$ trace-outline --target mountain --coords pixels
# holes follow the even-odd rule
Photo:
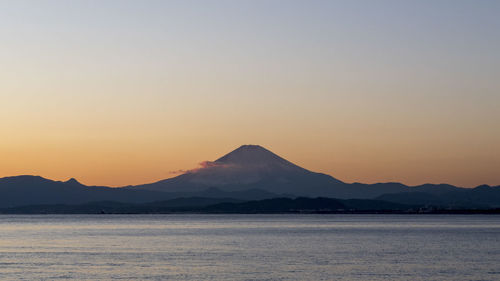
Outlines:
[[[80,183],[75,179],[71,179],[65,182],[49,180],[39,176],[22,175],[18,176],[0,178],[0,208],[14,207],[28,205],[53,204],[81,204],[89,202],[106,201],[113,201],[127,203],[140,203],[186,197],[227,198],[232,198],[236,200],[257,200],[276,197],[279,195],[260,190],[246,190],[233,192],[220,190],[216,188],[211,188],[198,192],[163,192],[147,190],[137,190],[122,188],[113,188],[101,186],[86,186]]]
[[[73,179],[66,182],[54,181],[37,176],[26,176],[21,176],[0,178],[0,207],[8,207],[37,204],[77,204],[94,201],[112,200],[116,201],[137,203],[154,201],[160,198],[167,198],[169,194],[145,190],[130,190],[105,187],[91,187],[83,185]]]
[[[443,189],[439,192],[432,193],[423,188],[418,192],[408,192],[384,194],[376,198],[377,199],[395,203],[417,205],[430,205],[445,208],[457,209],[464,208],[475,208],[479,209],[490,208],[500,208],[500,186],[493,187],[491,186],[483,185],[472,189],[453,189],[449,190]]]
[[[298,166],[262,147],[257,145],[244,145],[212,162],[208,161],[202,163],[200,168],[194,169],[176,177],[149,184],[127,187],[136,190],[147,190],[167,192],[200,192],[209,188],[216,188],[222,191],[230,192],[248,190],[258,190],[288,197],[300,196],[317,197],[326,197],[346,199],[352,198],[369,199],[375,198],[384,194],[389,194],[407,192],[423,192],[434,194],[453,191],[460,188],[449,185],[436,185],[428,184],[415,187],[411,187],[398,183],[363,184],[359,183],[347,184],[329,175],[313,172]]]
[[[135,190],[146,190],[166,192],[191,192],[195,194],[211,189],[220,192],[242,192],[246,190],[252,190],[280,196],[293,197],[303,196],[310,197],[324,197],[344,199],[379,199],[399,204],[422,205],[430,205],[448,207],[468,207],[479,208],[500,206],[500,189],[490,188],[485,186],[472,189],[462,188],[446,184],[427,184],[416,186],[409,186],[399,183],[387,183],[367,184],[357,183],[347,184],[329,175],[313,172],[298,166],[262,147],[257,145],[244,145],[212,162],[203,162],[200,168],[191,170],[179,176],[153,183],[128,188]],[[261,198],[247,198],[250,200],[272,198],[263,195]]]
[[[292,194],[296,196],[306,196],[313,195],[317,196],[328,195],[327,187],[336,186],[342,187],[344,183],[328,175],[309,171],[294,164],[258,145],[243,145],[230,153],[212,162],[208,161],[202,163],[200,168],[189,171],[179,176],[150,184],[128,187],[130,189],[137,189],[170,192],[198,192],[213,187],[226,191],[261,190],[277,194]]]
[[[428,184],[417,186],[409,186],[399,183],[379,183],[375,184],[345,183],[329,175],[313,172],[298,166],[258,145],[244,145],[214,161],[208,161],[201,163],[200,167],[175,177],[148,184],[118,188],[112,188],[101,186],[85,186],[73,178],[65,182],[54,181],[37,176],[21,176],[0,178],[0,208],[28,205],[59,204],[84,204],[89,202],[110,201],[135,204],[179,198],[199,197],[216,199],[225,198],[243,201],[270,199],[274,198],[319,197],[343,199],[374,199],[404,205],[428,205],[449,208],[500,208],[500,187],[481,186],[471,189],[462,188],[444,184]]]

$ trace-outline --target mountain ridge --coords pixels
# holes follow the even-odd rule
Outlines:
[[[38,176],[25,175],[0,178],[0,207],[7,207],[34,204],[75,204],[96,201],[111,200],[130,203],[137,203],[185,197],[233,198],[239,200],[260,200],[281,197],[323,197],[343,199],[380,199],[401,204],[416,203],[423,204],[428,203],[455,206],[462,204],[470,206],[500,206],[500,188],[483,185],[468,189],[447,184],[427,184],[412,186],[392,182],[371,184],[355,183],[345,183],[329,175],[309,171],[289,161],[258,145],[244,145],[213,161],[205,161],[197,168],[175,177],[147,184],[117,188],[102,186],[87,186],[72,178],[66,181],[54,181]]]

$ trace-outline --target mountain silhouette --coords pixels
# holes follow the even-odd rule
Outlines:
[[[231,192],[220,190],[216,188],[210,188],[197,193],[189,192],[162,192],[146,190],[133,190],[125,188],[113,188],[101,186],[86,186],[73,179],[63,182],[50,180],[39,176],[24,175],[18,176],[0,178],[0,208],[12,207],[29,205],[52,204],[78,204],[101,201],[111,201],[127,203],[143,203],[161,200],[170,200],[176,198],[201,196],[205,198],[230,198],[240,200],[256,200],[277,197],[276,194],[271,193],[260,190],[247,190],[235,192]]]
[[[375,184],[345,183],[329,175],[309,171],[289,161],[258,145],[244,145],[213,161],[202,162],[198,168],[190,170],[178,176],[148,184],[118,188],[113,188],[102,186],[87,186],[72,178],[66,182],[54,181],[37,176],[20,176],[0,178],[0,208],[42,204],[82,204],[90,202],[111,201],[136,204],[164,200],[198,197],[209,198],[228,198],[241,201],[271,199],[271,198],[322,197],[342,199],[369,199],[408,205],[429,205],[450,208],[500,208],[500,187],[482,186],[470,189],[444,184],[426,184],[418,186],[409,186],[399,183],[379,183]],[[373,204],[382,204],[379,201]]]
[[[115,201],[135,203],[155,201],[159,198],[163,198],[167,199],[168,195],[164,193],[144,190],[132,190],[82,185],[73,179],[66,182],[54,181],[38,176],[23,175],[23,176],[10,177],[0,178],[0,207],[8,207],[37,204],[76,204],[95,201],[113,200]]]
[[[356,183],[348,184],[328,175],[307,170],[289,161],[258,145],[244,145],[212,162],[208,161],[202,163],[199,168],[191,170],[179,176],[149,184],[128,187],[134,189],[167,192],[191,192],[196,193],[212,188],[226,192],[232,192],[248,190],[259,190],[263,192],[290,197],[300,196],[315,197],[326,197],[344,199],[383,199],[391,202],[405,204],[411,203],[428,204],[438,204],[444,206],[483,206],[500,206],[500,188],[491,187],[485,191],[479,188],[471,189],[462,188],[446,184],[426,184],[412,187],[399,183],[386,183],[368,184]],[[414,196],[416,200],[411,200]]]
[[[328,175],[309,171],[294,164],[258,145],[244,145],[212,162],[208,161],[202,163],[200,168],[194,169],[174,178],[163,180],[155,183],[131,187],[128,188],[170,192],[202,191],[213,186],[226,191],[239,191],[251,189],[256,189],[277,194],[292,194],[302,196],[313,195],[317,196],[325,195],[328,187],[337,185],[342,186],[343,182]]]

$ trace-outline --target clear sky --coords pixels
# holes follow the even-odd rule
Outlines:
[[[150,182],[174,176],[174,171],[196,167],[198,162],[215,159],[243,144],[259,144],[305,168],[329,174],[343,181],[368,183],[395,181],[411,184],[444,182],[469,187],[481,184],[500,185],[500,1],[417,0],[413,1],[203,1],[85,1],[0,1],[0,177],[32,173],[60,181],[74,177],[86,184],[117,186]]]

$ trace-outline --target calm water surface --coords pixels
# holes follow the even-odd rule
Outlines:
[[[16,215],[2,215],[0,219],[0,280],[47,280],[70,279],[101,280],[314,280],[500,280],[500,216],[476,215],[461,216],[457,215],[38,215],[34,216]]]

